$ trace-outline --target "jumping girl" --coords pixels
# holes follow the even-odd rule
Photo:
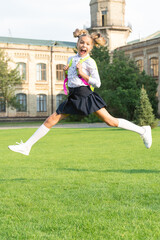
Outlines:
[[[152,144],[151,127],[147,126],[140,127],[124,119],[116,118],[110,115],[106,109],[106,104],[102,98],[97,94],[91,90],[91,86],[99,88],[101,84],[99,75],[95,61],[89,56],[89,52],[90,53],[94,45],[104,45],[105,43],[104,38],[99,34],[91,34],[90,36],[86,30],[80,30],[76,29],[73,36],[78,37],[77,45],[77,49],[78,53],[74,56],[69,58],[67,64],[64,68],[64,71],[68,71],[67,76],[69,92],[67,100],[64,101],[53,114],[46,119],[46,120],[28,140],[24,143],[22,142],[17,145],[11,145],[7,147],[11,150],[25,155],[29,155],[32,146],[40,139],[47,134],[49,130],[61,120],[72,114],[84,115],[86,116],[93,113],[108,125],[113,127],[117,127],[129,130],[135,132],[139,134],[143,140],[146,148],[150,148]]]

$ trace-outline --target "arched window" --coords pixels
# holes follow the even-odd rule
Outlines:
[[[64,73],[63,69],[64,65],[63,64],[59,64],[57,65],[56,66],[56,79],[59,80],[64,80]]]
[[[0,95],[0,112],[6,112],[6,104],[3,96]]]
[[[42,63],[38,63],[40,64],[37,64],[37,81],[46,81],[46,64]]]
[[[26,80],[26,63],[19,62],[18,64],[17,62],[17,68],[19,72],[22,79],[22,80]]]
[[[154,77],[158,77],[159,74],[158,67],[159,62],[157,57],[154,57],[150,59],[150,75]]]
[[[58,94],[56,97],[56,105],[57,109],[58,107],[63,101],[63,99],[64,95],[62,94]]]
[[[46,112],[47,110],[47,98],[45,94],[40,94],[38,95],[37,96],[37,112]]]
[[[27,98],[26,94],[20,93],[16,95],[18,105],[17,108],[17,112],[26,112],[27,110]]]
[[[141,72],[144,70],[144,66],[143,61],[144,60],[140,59],[136,61],[138,67]]]

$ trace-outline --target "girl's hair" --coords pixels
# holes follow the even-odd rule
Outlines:
[[[103,36],[99,33],[95,33],[89,34],[87,30],[83,29],[82,30],[76,29],[73,33],[73,35],[76,39],[76,36],[79,40],[82,36],[86,36],[91,38],[93,42],[94,45],[97,46],[104,46],[106,43],[106,41]]]

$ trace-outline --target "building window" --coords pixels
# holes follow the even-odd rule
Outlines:
[[[102,16],[102,26],[107,26],[107,10],[104,10],[101,12]]]
[[[37,112],[46,112],[47,110],[47,100],[46,95],[42,94],[38,94],[40,95],[37,95]]]
[[[46,64],[42,63],[38,64],[37,65],[37,81],[46,81]]]
[[[20,77],[23,79],[21,80],[26,80],[26,63],[19,62],[18,64],[17,62],[17,68],[20,74]]]
[[[58,94],[56,97],[56,105],[57,109],[58,107],[63,101],[64,95],[62,94]]]
[[[64,73],[63,69],[64,65],[63,64],[60,64],[56,65],[56,79],[59,80],[63,80],[64,78]]]
[[[138,67],[141,72],[144,70],[144,66],[143,61],[144,60],[140,59],[136,61]]]
[[[154,77],[158,77],[159,72],[158,69],[158,65],[159,63],[158,58],[154,57],[150,59],[150,75]]]
[[[3,96],[0,95],[0,112],[6,112],[6,104]]]
[[[18,111],[16,112],[26,112],[27,110],[27,98],[26,94],[23,94],[21,93],[16,95],[18,105],[16,110]]]

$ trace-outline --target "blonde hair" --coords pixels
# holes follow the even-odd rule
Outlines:
[[[82,30],[76,29],[73,33],[73,35],[74,37],[79,39],[83,36],[86,36],[91,38],[93,42],[93,45],[98,46],[104,46],[106,43],[106,41],[103,36],[99,33],[95,33],[89,34],[89,32],[87,30],[83,29]]]

